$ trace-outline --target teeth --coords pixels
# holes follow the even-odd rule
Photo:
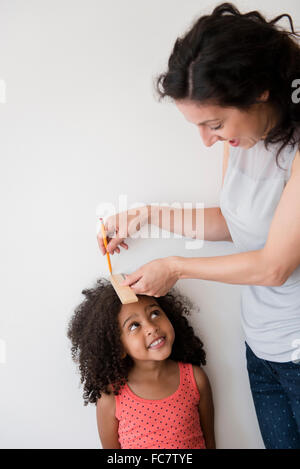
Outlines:
[[[152,343],[151,343],[150,347],[155,346],[162,342],[164,339],[165,338],[161,338],[157,340]]]

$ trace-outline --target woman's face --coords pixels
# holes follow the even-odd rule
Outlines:
[[[125,305],[122,305],[118,319],[121,332],[121,340],[125,353],[131,356],[134,361],[159,361],[167,359],[170,355],[175,337],[173,326],[164,312],[153,297],[141,296],[138,302]]]
[[[228,141],[233,146],[239,146],[246,149],[250,148],[256,144],[259,140],[263,139],[275,123],[275,118],[274,113],[270,107],[266,102],[270,93],[266,92],[260,98],[263,102],[252,106],[250,110],[246,111],[242,111],[232,107],[224,108],[216,105],[200,104],[194,101],[188,100],[180,100],[174,101],[177,107],[187,120],[197,126],[200,134],[205,145],[209,147],[219,141]]]

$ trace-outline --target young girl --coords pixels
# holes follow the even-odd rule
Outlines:
[[[189,313],[190,301],[181,295],[174,289],[165,296],[156,298],[140,295],[137,303],[122,305],[109,281],[100,278],[95,287],[82,292],[86,298],[76,309],[68,328],[68,336],[72,343],[72,358],[79,366],[81,381],[84,385],[84,405],[95,403],[97,407],[97,421],[99,434],[103,448],[141,449],[148,448],[198,449],[215,448],[212,395],[208,378],[200,366],[206,363],[202,342],[196,336],[184,315]]]

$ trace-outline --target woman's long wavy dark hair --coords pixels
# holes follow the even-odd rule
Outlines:
[[[234,107],[246,112],[254,104],[259,102],[258,97],[268,89],[270,94],[268,102],[279,116],[276,126],[269,132],[264,141],[267,150],[268,144],[282,143],[276,155],[276,163],[278,167],[278,157],[284,146],[299,144],[300,136],[296,131],[300,125],[300,105],[292,100],[293,89],[292,84],[295,79],[300,79],[300,49],[298,41],[300,36],[294,29],[292,18],[287,14],[283,14],[268,22],[257,10],[243,14],[231,3],[222,3],[213,10],[212,14],[202,16],[184,36],[177,39],[168,62],[168,70],[156,79],[156,87],[160,98],[169,97],[177,100],[188,99],[203,103],[212,103],[224,107]],[[287,17],[291,28],[291,32],[274,25],[283,17]]]
[[[123,349],[120,337],[121,332],[118,321],[118,315],[122,305],[110,282],[104,279],[99,279],[94,288],[83,290],[82,294],[85,296],[85,300],[76,308],[68,326],[67,336],[71,341],[71,352],[73,360],[78,364],[81,377],[81,383],[84,383],[84,405],[97,402],[103,392],[110,395],[110,386],[113,385],[114,394],[118,394],[121,387],[127,381],[129,372],[133,365],[133,360],[128,355],[122,360]],[[173,288],[168,294],[162,297],[154,298],[170,320],[174,329],[175,336],[170,359],[200,366],[206,364],[205,353],[202,342],[195,334],[193,329],[189,324],[186,318],[193,306],[190,300]]]

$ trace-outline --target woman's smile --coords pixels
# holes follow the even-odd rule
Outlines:
[[[233,140],[229,140],[229,142],[232,146],[236,147],[240,145],[240,140],[238,139],[231,139]]]

